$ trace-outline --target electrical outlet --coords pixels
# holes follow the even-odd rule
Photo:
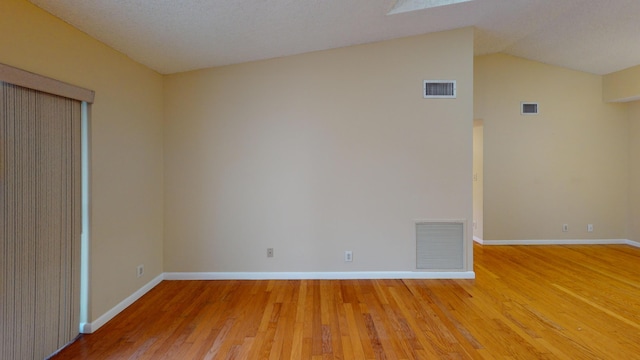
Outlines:
[[[274,256],[274,249],[272,248],[268,248],[267,251],[267,257],[269,258],[273,258]]]
[[[344,254],[344,261],[347,262],[352,262],[353,260],[353,255],[352,251],[345,251]]]
[[[592,232],[594,231],[593,228],[593,224],[588,224],[587,226],[587,230],[588,232]]]
[[[568,224],[563,224],[562,229],[563,232],[568,232],[569,228],[568,229]]]
[[[142,264],[137,266],[137,271],[136,269],[137,276],[138,278],[142,276],[144,273],[144,265]]]

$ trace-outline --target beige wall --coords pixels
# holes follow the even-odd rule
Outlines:
[[[628,239],[633,241],[640,242],[640,185],[640,144],[640,101],[628,102],[629,114],[629,202],[628,227]],[[607,101],[626,101],[632,99],[640,99],[640,65],[603,76],[603,99]]]
[[[608,104],[602,102],[602,77],[547,65],[501,54],[476,57],[475,61],[474,116],[484,120],[484,240],[591,239],[626,239],[629,152],[627,104]],[[521,101],[539,101],[540,116],[520,116],[519,109]],[[591,222],[594,226],[594,232],[588,233],[585,228]],[[561,232],[563,223],[569,224],[569,232]]]
[[[162,272],[163,203],[162,162],[162,77],[23,0],[1,0],[0,5],[0,62],[94,90],[97,94],[92,109],[92,126],[91,130],[92,162],[91,202],[92,220],[90,267],[91,274],[89,319],[93,321]],[[137,264],[145,264],[145,276],[136,279]]]
[[[629,125],[630,147],[629,178],[629,201],[630,205],[629,218],[629,239],[640,243],[640,101],[629,103],[629,114],[630,118]]]
[[[603,76],[603,100],[608,102],[615,101],[621,101],[640,100],[640,65],[626,69]]]
[[[474,120],[473,135],[473,219],[474,223],[473,234],[474,238],[481,240],[483,239],[483,180],[484,176],[483,171],[483,135],[484,127],[482,119]]]
[[[415,269],[415,219],[466,219],[471,223],[473,29],[460,30],[167,76],[165,84],[165,187],[166,191],[165,272],[196,271],[409,271]],[[457,79],[458,99],[424,100],[421,95],[423,79]],[[354,263],[343,262],[343,251],[353,250]],[[266,258],[267,247],[275,248],[275,258]]]

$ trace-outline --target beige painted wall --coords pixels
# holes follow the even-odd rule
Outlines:
[[[167,76],[165,84],[165,196],[165,271],[244,271],[409,271],[415,269],[415,219],[471,219],[473,29],[460,30]],[[421,96],[423,79],[457,79],[458,99],[425,100]],[[353,263],[343,262],[343,251],[353,250]],[[275,258],[266,258],[267,247],[275,248]],[[472,270],[470,252],[467,270]],[[468,247],[472,242],[468,231]]]
[[[473,135],[473,218],[474,224],[473,231],[473,235],[476,239],[483,240],[483,180],[484,176],[483,169],[483,133],[484,129],[483,120],[479,119],[474,120]]]
[[[640,101],[629,103],[629,132],[630,140],[629,185],[629,201],[630,205],[629,209],[629,239],[640,243]]]
[[[474,116],[484,120],[484,240],[591,239],[626,239],[629,152],[627,108],[625,104],[608,104],[602,102],[602,77],[547,65],[501,54],[476,57],[475,61]],[[520,101],[539,101],[540,116],[520,116]],[[586,229],[588,223],[594,224],[594,232],[588,233]],[[569,232],[561,232],[563,223],[569,224]]]
[[[92,109],[92,130],[91,134],[92,156],[91,208],[92,214],[91,253],[90,320],[96,319],[162,272],[163,203],[162,106],[162,77],[25,1],[21,0],[1,0],[0,5],[0,62],[94,90],[97,94]],[[145,264],[145,276],[136,279],[137,264]]]
[[[603,100],[608,102],[615,101],[621,101],[640,100],[640,65],[626,69],[603,76]]]

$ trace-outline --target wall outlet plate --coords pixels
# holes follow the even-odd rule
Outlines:
[[[273,258],[274,256],[274,249],[272,248],[267,248],[267,257],[269,258]]]
[[[138,278],[142,276],[144,273],[144,265],[142,264],[140,265],[138,265],[137,268],[136,273]]]
[[[353,255],[352,251],[345,251],[344,256],[344,261],[347,262],[352,262],[353,260]]]

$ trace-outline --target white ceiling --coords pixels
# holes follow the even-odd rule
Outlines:
[[[475,25],[475,55],[500,52],[596,74],[605,74],[640,64],[640,0],[478,0],[386,16],[397,0],[29,0],[33,3],[135,60],[164,74],[323,50]]]

